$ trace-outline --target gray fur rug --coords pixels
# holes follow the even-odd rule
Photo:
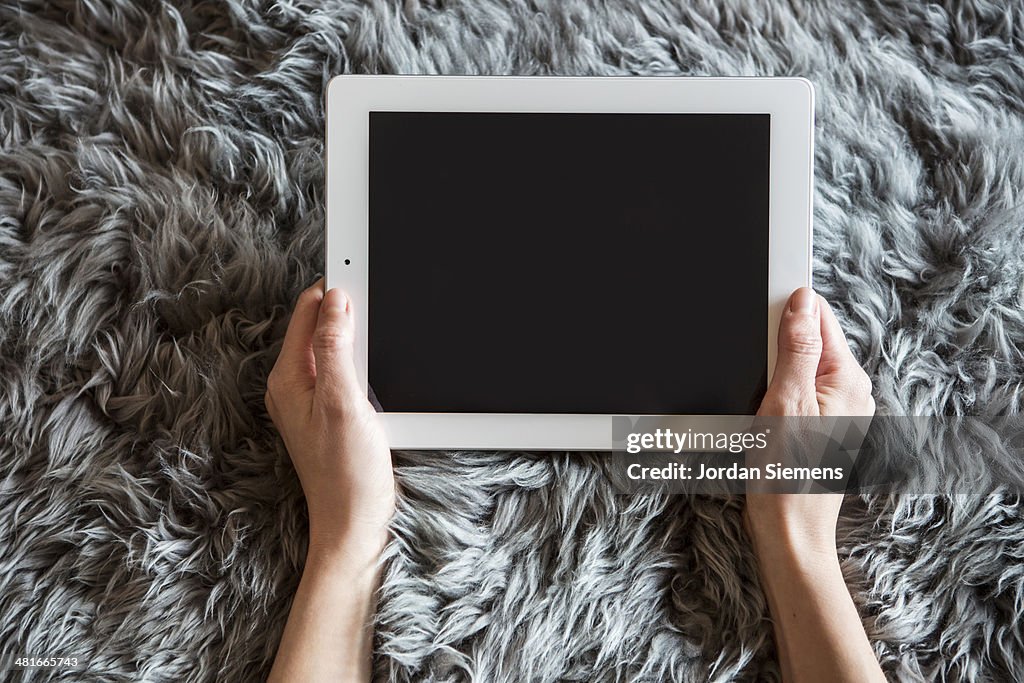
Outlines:
[[[1019,2],[949,0],[928,6],[891,0],[641,2],[523,1],[46,2],[2,0],[0,21],[0,655],[77,655],[89,672],[24,674],[24,680],[157,681],[257,681],[267,673],[302,566],[306,520],[299,485],[262,405],[262,393],[295,295],[323,269],[323,91],[329,76],[344,72],[628,75],[803,75],[818,86],[815,278],[818,287],[835,305],[888,413],[1016,413],[1022,409],[1024,366],[1024,6]],[[377,672],[382,680],[481,681],[771,680],[778,677],[765,607],[734,499],[613,496],[599,455],[503,453],[396,453],[402,495],[379,613]],[[990,497],[879,498],[849,501],[839,530],[844,569],[885,670],[897,680],[1007,681],[1024,673],[1024,510],[1010,494]]]

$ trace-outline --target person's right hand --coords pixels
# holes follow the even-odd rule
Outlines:
[[[780,322],[776,369],[758,412],[761,416],[872,416],[875,408],[870,380],[851,352],[839,323],[825,299],[809,288],[800,288],[792,294]],[[746,498],[745,521],[757,553],[762,555],[766,544],[785,540],[797,544],[804,551],[834,553],[836,525],[843,494],[789,494],[751,493]]]
[[[884,682],[884,677],[847,587],[836,548],[836,529],[843,493],[747,493],[744,515],[758,565],[760,580],[771,614],[782,677],[788,683],[835,681],[839,683]],[[870,381],[853,356],[836,319],[825,300],[806,287],[794,292],[781,319],[776,370],[758,413],[764,416],[822,416],[845,417],[872,416],[874,409]]]
[[[852,354],[839,323],[826,300],[809,288],[800,288],[792,294],[780,322],[777,360],[774,376],[758,411],[758,415],[837,416],[873,416],[875,406],[871,393],[871,381]]]

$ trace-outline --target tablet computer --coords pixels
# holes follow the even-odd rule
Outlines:
[[[790,292],[811,282],[813,87],[799,78],[645,78],[368,76],[336,76],[328,86],[326,145],[326,281],[348,292],[357,318],[357,371],[382,413],[392,448],[610,450],[614,416],[753,414],[774,368],[779,317]]]

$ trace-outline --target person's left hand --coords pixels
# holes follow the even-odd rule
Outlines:
[[[282,436],[305,495],[309,513],[310,549],[343,549],[349,552],[365,547],[378,551],[386,538],[388,524],[394,511],[395,491],[390,450],[379,418],[358,382],[353,356],[355,325],[350,301],[341,290],[333,289],[325,293],[322,279],[299,296],[278,359],[268,378],[265,399],[267,410]]]

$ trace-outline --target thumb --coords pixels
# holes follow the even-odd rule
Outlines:
[[[362,395],[355,367],[353,353],[355,327],[349,298],[339,289],[330,289],[324,296],[320,306],[312,344],[316,370],[316,395],[328,405],[340,407],[345,402]]]
[[[764,404],[773,406],[773,412],[786,415],[815,415],[819,413],[816,390],[816,376],[822,353],[821,311],[818,298],[812,289],[804,287],[797,290],[791,296],[780,321],[776,367],[771,383],[766,393]]]

